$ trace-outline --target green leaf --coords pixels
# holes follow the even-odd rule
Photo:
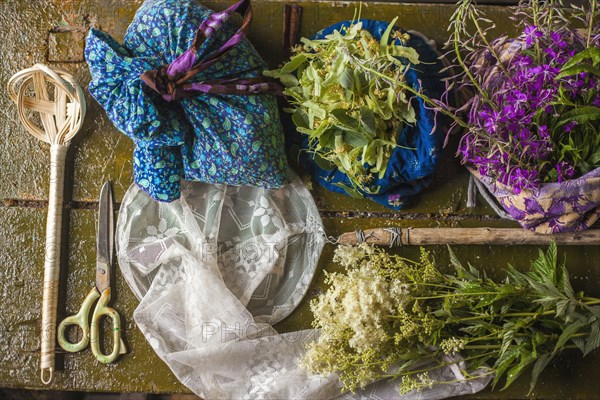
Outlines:
[[[562,299],[564,300],[559,300],[556,304],[556,317],[564,320],[568,322],[572,319],[571,315],[575,310],[575,305],[571,300],[567,299]]]
[[[307,60],[307,56],[301,53],[293,57],[280,69],[280,73],[283,74],[290,73],[296,70]]]
[[[341,188],[344,189],[347,194],[351,197],[359,199],[364,197],[359,191],[353,188],[351,188],[344,184],[339,182],[335,182],[337,183],[333,183],[333,185]]]
[[[568,123],[574,121],[579,124],[583,124],[590,121],[594,121],[600,119],[600,108],[593,106],[582,106],[573,109],[561,115],[561,120],[556,126],[557,128],[567,124]]]
[[[585,356],[600,346],[600,321],[597,320],[591,324],[590,327],[591,328],[590,333],[586,341],[583,356]]]
[[[343,53],[339,53],[336,58],[332,66],[331,70],[334,76],[342,75],[340,74],[344,71],[346,64],[346,58]]]
[[[468,335],[475,336],[485,336],[483,335],[487,332],[485,328],[485,327],[479,324],[475,324],[470,326],[460,328],[459,330],[468,334]]]
[[[239,144],[237,142],[233,142],[230,147],[231,154],[235,157],[237,157],[237,152],[239,148]]]
[[[494,294],[489,294],[491,295],[486,295],[482,296],[481,300],[472,308],[476,309],[479,309],[490,306],[492,304],[497,301],[497,296]]]
[[[362,28],[362,22],[358,21],[360,22],[354,23],[354,21],[348,29],[346,34],[345,35],[345,39],[347,40],[354,39]]]
[[[519,352],[517,347],[512,347],[497,359],[495,365],[494,363],[494,368],[496,372],[495,376],[492,382],[492,387],[493,389],[502,378],[505,371],[518,359]]]
[[[252,121],[254,121],[254,116],[251,114],[246,114],[246,118],[244,118],[244,124],[248,125],[252,124]]]
[[[335,148],[335,135],[337,131],[337,130],[333,128],[330,128],[326,130],[319,136],[318,141],[319,139],[319,145],[323,148],[327,149],[331,149]]]
[[[470,274],[476,278],[477,279],[479,279],[481,276],[480,272],[469,262],[466,264],[468,265]],[[485,277],[485,271],[483,274],[484,274]]]
[[[416,65],[420,63],[419,56],[418,52],[414,48],[400,45],[394,45],[392,49],[391,55],[395,57],[400,57],[405,58],[411,63]]]
[[[534,365],[532,371],[532,376],[529,389],[528,396],[531,395],[537,383],[539,377],[541,373],[546,367],[553,358],[552,354],[547,353],[539,356]]]
[[[365,95],[366,84],[366,80],[364,76],[364,74],[357,70],[354,70],[353,75],[354,73],[354,83],[355,91],[357,95],[361,96]]]
[[[359,123],[359,121],[352,117],[348,115],[346,109],[335,109],[330,112],[336,119],[340,123],[340,127],[344,129],[357,130]]]
[[[586,324],[583,320],[576,320],[571,324],[565,327],[559,338],[556,343],[554,349],[552,353],[553,355],[557,353],[566,343],[575,334]]]
[[[583,353],[585,352],[586,342],[584,338],[580,337],[576,337],[571,340],[572,343]]]
[[[367,132],[371,134],[376,134],[376,127],[375,116],[372,110],[368,106],[364,105],[360,108],[361,124],[365,130]]]
[[[308,118],[305,112],[298,108],[294,113],[292,116],[292,120],[294,124],[298,127],[309,129],[309,123]]]
[[[215,175],[217,171],[216,166],[214,163],[212,163],[210,169],[209,167],[208,173],[211,175]]]
[[[591,164],[594,165],[600,163],[600,152],[596,152],[589,157],[587,161]]]
[[[502,341],[500,354],[501,356],[505,354],[510,347],[512,343],[515,336],[515,331],[512,329],[507,329],[506,324],[503,328],[504,332],[502,337]]]
[[[344,88],[348,90],[353,90],[354,82],[354,78],[352,70],[349,68],[345,68],[341,74],[339,76],[339,84]]]
[[[344,172],[350,172],[352,169],[352,164],[348,153],[344,152],[343,153],[339,153],[337,156],[338,159],[341,163],[341,165],[344,170]]]
[[[463,271],[465,270],[460,261],[455,254],[449,245],[447,245],[447,247],[451,263],[457,271]]]
[[[545,254],[540,248],[538,251],[538,258],[532,262],[531,270],[526,274],[540,283],[549,283],[556,285],[557,281],[556,277],[557,273],[557,249],[556,244],[553,240],[549,246]]]
[[[311,101],[306,101],[301,104],[308,109],[308,110],[313,112],[315,116],[321,119],[325,119],[327,114],[325,110],[317,104]],[[310,118],[309,116],[309,120],[310,122]]]
[[[283,74],[279,75],[278,79],[280,80],[282,84],[288,88],[293,87],[295,87],[299,85],[299,81],[295,75],[290,73],[291,74]]]
[[[579,64],[583,61],[587,59],[592,59],[592,65],[594,66],[600,63],[600,49],[595,47],[590,47],[576,54],[569,60],[564,64],[563,69],[568,69]]]
[[[324,170],[329,171],[334,169],[334,165],[329,161],[324,158],[317,153],[317,154],[314,155],[314,159],[317,165]]]
[[[315,130],[301,127],[297,127],[296,130],[300,133],[310,136],[313,135],[314,131]]]
[[[590,65],[582,64],[583,65],[578,65],[567,68],[563,68],[560,73],[556,76],[555,81],[565,77],[570,76],[576,75],[583,72],[589,73],[600,77],[600,69]]]
[[[377,154],[376,149],[377,147],[373,142],[368,145],[364,147],[361,161],[371,166],[375,164],[376,162],[376,156]]]
[[[520,361],[517,365],[512,367],[507,373],[506,382],[504,386],[501,390],[504,390],[510,386],[524,371],[528,365],[532,363],[535,359],[530,352],[524,349],[521,349],[520,356]]]
[[[348,130],[343,132],[343,139],[344,143],[348,144],[353,147],[357,148],[361,148],[368,145],[369,141],[365,137],[364,135],[357,131],[352,131]]]
[[[600,306],[592,306],[584,305],[584,308],[594,315],[597,319],[600,319]]]
[[[388,45],[391,32],[394,27],[395,24],[399,17],[395,17],[388,25],[386,29],[382,35],[380,41],[380,48],[383,49],[387,48]]]
[[[559,300],[559,298],[552,296],[546,296],[534,300],[534,302],[541,305],[544,309],[545,310],[549,310],[555,308],[557,303]]]

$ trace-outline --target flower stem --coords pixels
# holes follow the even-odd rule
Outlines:
[[[582,297],[581,300],[583,301],[582,305],[584,305],[588,306],[593,305],[600,304],[600,299],[587,297]]]
[[[490,44],[481,28],[477,19],[471,10],[470,15],[472,21],[473,21],[478,33],[480,37],[492,54],[496,59],[498,64],[507,78],[511,81],[516,88],[518,86],[515,82],[511,75],[506,68],[495,48]]]
[[[497,350],[502,348],[502,345],[466,345],[462,348],[466,350],[485,349],[492,349]]]
[[[455,121],[458,125],[464,128],[470,128],[470,126],[461,119],[447,109],[432,101],[428,96],[424,95],[411,87],[412,86],[400,81],[395,83],[411,93],[420,98],[430,106],[434,107],[434,109],[449,117]],[[375,70],[365,66],[363,66],[364,69],[378,76],[382,76],[384,75]]]
[[[479,84],[469,69],[465,64],[461,54],[460,53],[459,42],[460,44],[459,24],[455,23],[454,31],[453,33],[454,51],[458,62],[473,85],[478,91],[482,96],[483,99],[490,104],[493,108],[497,110],[496,105],[492,103],[486,93]],[[457,20],[459,20],[464,23],[464,12],[461,8],[458,12]],[[470,1],[465,2],[463,1],[462,7],[473,7]]]
[[[592,30],[593,28],[593,23],[597,0],[592,0],[591,3],[590,18],[589,16],[588,28],[586,46],[588,48],[590,47]]]
[[[541,312],[531,312],[509,313],[499,313],[494,315],[482,314],[477,315],[472,317],[467,317],[457,319],[450,321],[454,323],[458,322],[471,321],[492,318],[517,317],[532,317],[535,319],[542,316],[548,316],[556,314],[556,310],[554,309]],[[598,304],[600,304],[600,299],[590,298],[585,298],[589,300],[579,303],[583,306],[588,306]]]
[[[538,1],[536,0],[532,0],[532,10],[534,25],[537,28],[539,25],[538,13],[539,9],[538,6]],[[536,59],[537,65],[541,65],[541,51],[538,40],[535,41]]]
[[[480,296],[484,295],[497,294],[497,292],[477,292],[473,293],[448,293],[443,295],[431,296],[417,297],[413,297],[414,300],[420,300],[437,299],[451,297],[455,297],[462,296],[466,297],[471,296]]]
[[[407,375],[413,375],[419,373],[427,372],[431,371],[450,365],[456,364],[458,361],[452,362],[441,362],[432,367],[426,368],[419,370],[413,370],[405,372],[394,374],[386,374],[381,376],[381,378],[396,378]],[[492,351],[487,353],[460,359],[460,361],[470,361],[476,359],[485,357],[497,353],[496,351]]]

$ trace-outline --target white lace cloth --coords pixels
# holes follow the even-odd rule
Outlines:
[[[324,230],[314,201],[300,179],[295,177],[293,183],[280,190],[270,191],[256,188],[183,182],[181,199],[170,203],[158,203],[133,184],[126,194],[119,214],[117,230],[117,257],[125,278],[140,302],[134,314],[135,321],[155,351],[183,384],[205,399],[327,399],[341,396],[341,384],[335,374],[325,377],[306,373],[297,366],[306,344],[317,337],[318,331],[308,330],[279,334],[271,326],[290,314],[306,293],[324,244]],[[457,383],[402,397],[408,399],[434,399],[475,392],[484,387],[488,380]],[[380,399],[400,398],[396,390],[397,384],[374,384],[362,392],[342,398]],[[451,380],[458,376],[449,368],[439,372]]]

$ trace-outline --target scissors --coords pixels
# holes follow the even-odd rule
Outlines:
[[[83,350],[91,342],[91,350],[96,359],[103,363],[113,363],[120,354],[125,354],[127,350],[121,336],[121,327],[120,316],[117,311],[107,306],[111,296],[110,285],[110,274],[114,242],[113,200],[111,184],[108,180],[103,186],[100,193],[97,239],[96,272],[96,284],[84,300],[80,309],[77,314],[66,318],[58,325],[58,342],[65,351],[76,352]],[[100,348],[100,321],[103,315],[113,320],[113,348],[110,354],[103,354]],[[66,326],[77,325],[83,332],[81,340],[75,344],[68,341],[65,335]],[[98,300],[93,312],[90,325],[88,324],[91,307],[96,300]]]

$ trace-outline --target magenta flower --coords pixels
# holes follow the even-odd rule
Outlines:
[[[574,56],[587,48],[584,38],[568,25],[558,25],[552,20],[544,20],[540,25],[526,24],[520,37],[512,41],[503,37],[498,39],[500,58],[504,60],[509,57],[503,68],[499,68],[498,61],[486,43],[480,42],[465,60],[477,60],[476,64],[468,65],[485,95],[476,95],[462,107],[468,117],[470,132],[463,137],[457,155],[483,175],[510,186],[518,193],[526,189],[536,190],[545,182],[563,181],[574,178],[585,162],[579,163],[580,151],[578,143],[587,140],[581,136],[600,131],[580,117],[580,125],[572,118],[563,122],[564,115],[577,108],[591,105],[600,108],[600,75],[588,71],[557,78],[564,66]],[[592,46],[600,47],[600,34],[591,38]],[[470,86],[469,81],[465,78],[465,85]]]
[[[567,123],[564,128],[564,131],[567,132],[567,133],[572,131],[578,124],[576,121],[572,121],[568,123]]]
[[[513,187],[515,194],[519,194],[522,190],[527,189],[536,189],[535,179],[537,175],[537,170],[528,170],[520,168],[515,168],[513,172],[509,175],[507,180],[509,185]]]
[[[526,40],[526,43],[527,47],[531,47],[533,43],[537,43],[539,39],[543,36],[543,34],[537,27],[532,25],[529,25],[525,27],[524,32],[524,36]]]
[[[571,178],[575,175],[575,170],[572,165],[565,161],[560,161],[562,162],[557,163],[555,167],[558,175],[558,183],[562,182]]]

